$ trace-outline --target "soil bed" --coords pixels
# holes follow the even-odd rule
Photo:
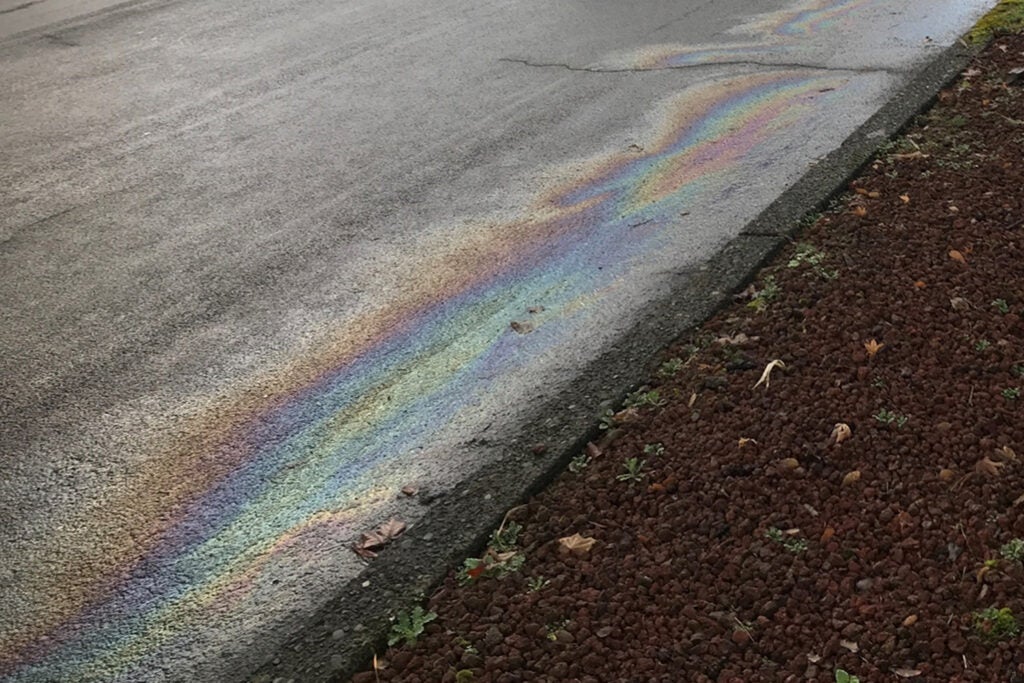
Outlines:
[[[390,648],[358,682],[678,681],[717,682],[834,681],[840,668],[864,681],[1024,681],[1024,394],[1024,77],[1024,35],[998,38],[904,137],[887,146],[846,195],[776,259],[735,302],[672,350],[629,408],[608,419],[610,430],[546,491],[510,514],[485,574],[451,575],[426,607],[438,614],[414,645]],[[595,544],[568,550],[558,540],[578,533]],[[754,385],[774,360],[781,360],[759,387]]]

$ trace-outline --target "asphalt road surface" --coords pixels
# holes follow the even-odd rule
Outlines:
[[[411,524],[428,509],[398,495],[405,484],[442,493],[488,463],[473,443],[513,433],[525,407],[567,385],[581,366],[629,329],[632,316],[673,276],[700,263],[901,88],[910,70],[955,41],[995,0],[566,0],[305,0],[141,1],[0,0],[0,620],[0,681],[239,681],[365,565],[348,547],[360,532],[395,514]]]

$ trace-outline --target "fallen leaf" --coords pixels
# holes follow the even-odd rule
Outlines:
[[[975,471],[981,474],[992,476],[997,476],[1000,469],[1006,464],[1001,462],[996,462],[985,456],[975,465]]]
[[[881,193],[877,191],[870,191],[864,188],[857,187],[855,190],[856,193],[870,198],[876,199],[880,197]]]
[[[868,341],[864,343],[864,347],[867,353],[869,358],[873,358],[885,345],[884,343],[879,343],[873,338]]]
[[[820,539],[822,543],[829,541],[835,534],[835,529],[830,526],[824,529]]]
[[[971,308],[971,304],[967,299],[960,297],[954,297],[950,299],[950,304],[953,309],[957,311],[962,312],[967,310]]]
[[[855,206],[852,211],[856,215],[859,217],[865,217],[868,212],[866,207],[862,206]]]
[[[401,490],[402,494],[410,497],[415,496],[418,491],[418,489],[412,486],[404,486]]]
[[[526,321],[522,322],[518,321],[512,321],[510,324],[511,329],[520,334],[527,334],[531,332],[535,329],[533,323]]]
[[[951,480],[955,477],[955,472],[950,469],[944,468],[940,470],[939,475],[940,480],[947,482]]]
[[[369,532],[364,532],[357,543],[351,546],[355,553],[366,560],[377,556],[377,551],[402,534],[406,528],[406,523],[393,518]]]
[[[917,280],[914,284],[915,287],[919,289],[923,289],[927,286],[924,280]]]
[[[904,195],[899,195],[899,198],[903,203],[908,204],[910,203],[910,199],[909,195],[903,194]]]
[[[953,213],[957,213],[959,212],[959,208],[958,207],[954,205],[950,205],[948,208],[949,211]]]
[[[984,564],[976,573],[976,581],[980,583],[984,580],[984,578],[990,571],[992,567]]]
[[[982,71],[976,68],[970,68],[961,73],[963,77],[968,78],[980,75]]]
[[[760,378],[754,386],[755,389],[763,383],[767,389],[770,385],[770,376],[773,369],[777,367],[785,368],[784,362],[778,359],[776,359],[767,364]]]
[[[816,663],[820,662],[822,658],[820,655],[815,654],[811,653],[813,654],[808,654],[807,657],[808,661],[812,663]]]
[[[698,397],[698,394],[695,392],[693,392],[688,402],[688,407],[692,408]]]
[[[751,340],[744,332],[739,332],[732,336],[725,336],[717,338],[714,342],[720,345],[741,345],[746,343]]]
[[[909,627],[914,625],[918,620],[917,614],[909,614],[902,622],[903,627]]]
[[[1016,461],[1017,456],[1014,450],[1008,446],[1003,445],[1000,449],[996,449],[996,454],[1000,457],[1008,461]]]
[[[856,642],[845,640],[840,640],[839,645],[844,648],[850,651],[851,653],[855,653],[859,652],[859,646]]]
[[[602,449],[593,442],[588,442],[585,449],[587,457],[591,459],[599,458],[603,454]]]
[[[954,260],[966,265],[966,259],[963,253],[958,250],[949,250],[949,257]]]
[[[830,439],[834,444],[839,444],[848,439],[852,436],[852,431],[848,424],[844,423],[836,423],[830,435]]]
[[[919,150],[915,150],[915,151],[907,153],[902,153],[893,155],[893,158],[899,160],[907,160],[929,158],[929,155],[925,154]]]
[[[893,669],[893,673],[902,678],[911,678],[919,676],[922,674],[922,670],[903,668],[897,668]]]
[[[1024,504],[1024,494],[1021,495],[1015,499],[1012,505],[1014,507]]]
[[[588,554],[596,542],[596,539],[582,536],[578,532],[571,536],[560,538],[558,541],[562,552],[578,555],[583,555]]]
[[[790,536],[798,536],[802,531],[798,528],[790,528],[783,531],[784,534]]]
[[[758,442],[755,439],[743,437],[738,438],[738,447],[741,448],[749,443],[753,443],[756,446]]]
[[[841,485],[844,486],[851,485],[855,483],[860,480],[861,476],[861,472],[858,470],[853,470],[845,475],[842,480]]]
[[[795,458],[785,458],[779,462],[780,467],[785,470],[792,470],[797,469],[800,465],[799,461]]]

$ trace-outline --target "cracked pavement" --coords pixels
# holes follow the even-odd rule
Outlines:
[[[0,2],[0,154],[0,351],[0,582],[0,681],[240,681],[316,616],[347,585],[382,591],[349,546],[363,531],[394,515],[410,524],[409,556],[421,583],[493,519],[451,503],[527,446],[519,441],[537,406],[562,405],[549,413],[553,446],[567,447],[630,380],[570,399],[586,366],[614,347],[675,283],[692,277],[750,221],[901,89],[913,71],[942,52],[992,4],[989,0],[772,0],[755,16],[746,2],[545,3],[264,1]],[[494,491],[494,500],[536,484],[539,466],[518,467]],[[451,532],[424,540],[415,532],[446,513]],[[423,493],[410,499],[398,492],[409,484]]]

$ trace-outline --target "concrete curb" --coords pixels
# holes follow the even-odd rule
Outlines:
[[[480,446],[494,462],[467,480],[455,493],[434,503],[431,511],[398,543],[384,552],[327,604],[308,627],[250,677],[252,683],[309,683],[344,679],[367,666],[375,650],[381,651],[391,616],[410,607],[442,580],[449,568],[481,550],[491,530],[497,526],[505,512],[548,484],[596,433],[595,411],[615,404],[645,376],[658,351],[701,323],[730,301],[730,294],[741,289],[793,234],[800,232],[800,218],[825,206],[872,157],[879,146],[902,130],[913,117],[931,104],[939,91],[957,76],[982,46],[955,45],[914,73],[901,92],[752,221],[712,259],[695,270],[677,274],[667,295],[647,306],[635,327],[589,366],[569,388],[536,409],[520,428],[518,440]],[[549,448],[543,456],[532,455],[527,445],[542,442]]]

